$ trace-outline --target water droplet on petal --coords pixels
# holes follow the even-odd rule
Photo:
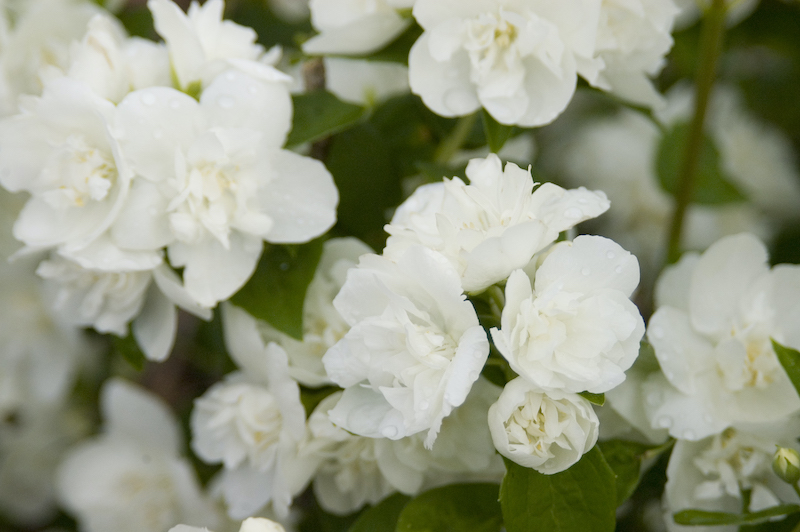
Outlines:
[[[289,263],[283,262],[284,263],[280,263],[279,268],[280,269],[283,271],[287,271],[288,270],[290,266]]]
[[[381,433],[384,437],[389,438],[394,438],[397,436],[398,432],[397,428],[393,426],[385,426],[381,431]]]
[[[258,89],[256,85],[250,85],[248,88],[248,92],[253,95],[257,94],[258,93]]]
[[[607,251],[606,253],[606,257],[609,259],[614,259],[615,257],[615,253],[612,251]]]
[[[217,102],[219,106],[225,109],[229,109],[233,107],[235,103],[235,101],[232,97],[228,96],[221,96],[218,100]]]
[[[146,105],[154,105],[156,100],[154,95],[148,92],[145,92],[147,93],[141,95],[141,102],[145,104]]]
[[[673,422],[672,418],[668,416],[664,415],[664,416],[659,417],[657,421],[657,425],[661,428],[669,428],[672,426]]]
[[[428,402],[424,400],[419,403],[419,408],[422,410],[427,410],[430,406]]]
[[[153,135],[154,139],[158,140],[162,138],[163,136],[163,131],[159,129],[155,129],[157,130],[154,130]]]
[[[588,203],[588,201],[586,198],[582,197],[577,200],[579,204],[583,204],[584,205]]]
[[[474,381],[478,379],[479,373],[476,371],[471,371],[468,376],[471,381]]]
[[[169,103],[169,107],[173,109],[178,109],[176,108],[180,107],[180,101],[177,99],[171,99]]]
[[[233,81],[235,80],[235,76],[234,72],[229,72],[225,74],[225,79],[229,81]]]
[[[583,213],[580,208],[573,207],[566,210],[565,209],[564,215],[565,217],[573,219],[577,219],[582,217]]]
[[[592,273],[591,272],[590,268],[586,267],[581,270],[582,275],[587,276],[588,276]]]
[[[688,440],[694,440],[697,438],[696,434],[693,430],[689,429],[685,429],[682,434],[682,438]]]
[[[654,338],[659,339],[663,338],[664,336],[664,332],[662,328],[657,326],[653,327],[651,327],[650,332],[650,333]]]
[[[652,393],[648,394],[646,399],[649,405],[653,406],[657,406],[661,401],[661,394],[657,392],[650,392]]]
[[[624,268],[620,265],[619,265],[615,267],[615,272],[618,274],[622,273],[623,269]]]
[[[462,89],[451,89],[444,94],[443,102],[450,112],[459,115],[464,114],[475,108],[477,101],[475,95],[469,91]]]
[[[714,420],[713,416],[711,416],[711,415],[707,413],[703,415],[703,421],[708,424],[712,423]]]

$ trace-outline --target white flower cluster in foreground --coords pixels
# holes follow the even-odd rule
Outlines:
[[[265,242],[305,242],[323,233],[334,224],[338,194],[330,175],[320,162],[281,149],[291,125],[292,108],[288,90],[289,78],[270,65],[277,58],[255,43],[255,31],[222,19],[222,0],[192,5],[187,15],[169,0],[152,0],[148,3],[164,44],[126,36],[110,16],[99,13],[90,20],[83,41],[73,43],[61,68],[50,66],[41,69],[42,93],[21,97],[19,113],[0,122],[0,184],[12,192],[24,191],[31,195],[14,226],[14,236],[26,245],[19,254],[48,253],[37,272],[56,287],[55,308],[77,325],[124,336],[129,327],[149,359],[163,360],[170,352],[176,332],[177,306],[206,319],[216,304],[227,299],[243,285],[254,270]]]
[[[800,348],[798,329],[800,290],[800,266],[783,264],[770,268],[766,248],[755,236],[745,233],[722,238],[702,254],[686,253],[680,261],[663,272],[656,287],[656,310],[647,327],[647,339],[653,346],[660,371],[640,372],[609,396],[610,405],[657,442],[661,431],[677,439],[669,461],[665,495],[665,520],[670,530],[685,530],[673,522],[672,513],[689,508],[739,513],[743,510],[753,512],[784,503],[800,502],[793,488],[774,474],[771,465],[777,446],[798,450],[797,435],[800,431],[800,399],[772,348],[772,340],[793,349]],[[737,527],[720,527],[720,531],[733,532]]]
[[[648,78],[659,72],[672,43],[670,32],[678,9],[671,0],[572,0],[554,3],[543,0],[480,0],[458,1],[424,0],[381,0],[374,2],[353,2],[342,0],[313,0],[310,4],[313,25],[320,33],[304,44],[304,52],[311,54],[361,54],[374,52],[389,44],[412,23],[408,10],[424,31],[412,48],[409,57],[409,78],[412,92],[419,95],[430,109],[443,116],[464,116],[483,107],[497,122],[531,127],[549,123],[561,113],[572,98],[579,75],[592,85],[639,104],[654,106],[662,100]]]

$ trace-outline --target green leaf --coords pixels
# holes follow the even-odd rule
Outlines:
[[[720,166],[719,159],[719,153],[713,142],[708,136],[704,136],[700,154],[692,201],[699,204],[715,205],[742,201],[746,199],[726,178]],[[674,196],[676,193],[689,135],[690,125],[681,121],[665,133],[661,140],[658,150],[656,165],[657,174],[662,188]]]
[[[363,512],[351,527],[348,532],[394,532],[401,512],[411,498],[398,492],[380,502],[376,506],[369,508]]]
[[[401,513],[396,527],[396,532],[499,532],[502,527],[502,517],[498,496],[499,486],[495,484],[452,484],[425,492],[409,502]]]
[[[242,289],[231,298],[232,302],[246,310],[255,317],[267,322],[277,329],[299,340],[303,338],[303,306],[307,288],[313,277],[322,252],[324,238],[318,238],[308,243],[299,245],[272,245],[267,247],[262,256],[252,277]]]
[[[644,444],[636,442],[615,439],[598,442],[599,447],[606,461],[616,475],[616,484],[617,506],[621,504],[633,494],[639,484],[641,472],[641,465],[643,460],[661,453],[673,446],[671,441],[667,444],[657,446]]]
[[[740,514],[707,511],[695,509],[688,509],[672,514],[676,524],[692,526],[735,525],[756,524],[765,522],[774,517],[784,516],[800,512],[800,506],[793,504],[787,504],[785,505],[779,505],[756,512]]]
[[[586,391],[578,393],[579,395],[587,400],[591,403],[598,406],[603,406],[605,401],[605,397],[603,393],[597,394],[592,393]]]
[[[800,352],[794,349],[781,345],[773,339],[771,339],[773,349],[785,371],[789,377],[799,396],[800,394]]]
[[[300,396],[301,402],[305,410],[307,417],[311,415],[318,405],[327,397],[340,390],[340,388],[333,386],[326,386],[319,388],[308,388],[301,385],[300,392]]]
[[[408,64],[408,59],[411,48],[421,35],[423,31],[421,27],[416,23],[412,23],[408,28],[393,41],[382,49],[370,54],[357,57],[365,60],[400,63],[406,65]]]
[[[498,153],[502,148],[506,142],[511,136],[513,130],[513,126],[502,125],[498,122],[484,109],[482,111],[483,127],[487,143],[492,153]]]
[[[307,142],[312,142],[332,135],[346,129],[362,119],[366,112],[365,108],[339,100],[336,96],[326,91],[315,91],[292,96],[294,109],[292,130],[289,135],[286,144],[288,146],[295,146]]]
[[[129,333],[126,337],[122,338],[112,335],[110,335],[113,350],[125,359],[135,370],[140,371],[145,367],[146,357],[139,347],[133,335]]]
[[[519,465],[509,460],[505,460],[507,471],[501,487],[501,504],[507,532],[613,532],[615,528],[615,512],[616,508],[615,475],[598,448],[596,446],[582,457],[580,461],[565,471],[552,475],[545,475]]]

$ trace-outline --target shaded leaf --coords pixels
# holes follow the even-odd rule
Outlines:
[[[486,137],[486,141],[492,153],[498,153],[502,148],[506,142],[511,137],[514,127],[498,123],[485,109],[482,112],[482,117],[484,133]]]
[[[287,138],[286,146],[294,146],[308,142],[312,142],[332,135],[346,129],[362,119],[366,112],[364,107],[341,101],[334,95],[326,91],[315,91],[292,96],[294,109],[292,130]]]
[[[383,48],[371,54],[360,56],[355,56],[361,59],[373,61],[394,62],[408,65],[408,58],[411,48],[421,35],[423,31],[421,27],[413,21],[410,26],[392,42]]]
[[[267,245],[252,277],[242,289],[231,298],[232,302],[246,310],[253,316],[267,322],[277,329],[299,340],[303,338],[303,306],[307,288],[313,277],[322,252],[324,238],[319,238],[305,244],[295,245]]]
[[[616,484],[617,505],[621,504],[633,494],[639,484],[641,473],[641,465],[644,459],[652,457],[672,447],[672,441],[661,446],[651,445],[635,442],[615,439],[598,442],[599,447],[606,461],[616,475]]]
[[[692,201],[701,204],[713,205],[744,201],[744,197],[726,178],[720,166],[719,153],[713,142],[708,136],[704,136],[700,154],[697,173],[695,179]],[[680,122],[664,134],[658,148],[656,167],[658,178],[663,189],[673,195],[677,191],[691,125],[685,122]]]
[[[800,394],[800,352],[794,349],[781,345],[773,339],[771,339],[772,346],[780,362],[791,381],[799,396]]]
[[[788,504],[771,507],[761,511],[743,514],[737,514],[722,512],[716,512],[693,509],[684,510],[673,514],[674,521],[678,524],[691,526],[730,525],[756,524],[768,521],[770,518],[793,514],[800,512],[800,506],[793,504]]]
[[[605,460],[601,451],[596,446],[566,471],[552,475],[545,475],[519,465],[509,460],[505,460],[507,471],[501,487],[501,504],[507,532],[612,532],[615,528],[616,493],[614,473]]]
[[[398,519],[400,514],[410,499],[411,498],[398,492],[380,502],[376,506],[366,509],[353,524],[348,532],[394,532],[396,528]]]
[[[125,359],[135,370],[140,371],[143,369],[146,361],[146,356],[139,347],[133,335],[130,334],[123,338],[111,335],[113,350]]]
[[[603,393],[597,394],[585,391],[577,394],[579,395],[593,404],[599,406],[603,406],[605,402],[605,397]]]
[[[401,512],[396,528],[397,532],[499,532],[502,527],[502,518],[500,505],[498,501],[499,486],[495,484],[452,484],[425,492],[409,502]]]

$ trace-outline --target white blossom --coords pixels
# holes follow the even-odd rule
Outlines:
[[[391,97],[409,92],[407,67],[398,63],[380,61],[362,60],[337,57],[329,57],[324,60],[326,88],[342,100],[360,105],[373,106]]]
[[[565,190],[549,182],[536,187],[529,170],[524,170],[512,163],[507,163],[504,169],[499,158],[491,153],[486,159],[472,159],[465,170],[471,184],[466,184],[457,177],[439,183],[422,186],[398,208],[386,230],[390,235],[384,254],[393,258],[409,245],[420,244],[440,252],[451,262],[461,276],[464,290],[470,292],[478,292],[507,277],[513,270],[525,267],[536,253],[555,241],[559,234],[581,222],[599,215],[609,208],[609,203],[603,192],[591,192],[582,187],[574,190]]]
[[[502,312],[501,329],[493,328],[491,332],[496,346],[517,373],[544,391],[557,390],[574,393],[585,391],[602,394],[620,384],[639,351],[639,343],[644,333],[644,324],[637,307],[628,299],[640,280],[637,259],[612,241],[599,236],[579,236],[572,242],[565,242],[554,245],[536,270],[533,285],[524,271],[516,269],[509,277],[505,291],[505,305]]]
[[[80,523],[81,529],[87,532],[105,532],[112,530],[123,532],[160,532],[181,522],[196,524],[215,524],[218,518],[213,503],[202,493],[190,462],[180,456],[181,439],[177,422],[162,402],[147,392],[121,379],[112,379],[105,384],[101,392],[104,429],[102,434],[80,443],[67,454],[58,471],[57,491],[62,504]]]
[[[413,15],[425,31],[412,48],[409,57],[409,71],[411,90],[422,97],[425,104],[436,113],[447,117],[467,115],[482,107],[500,123],[530,127],[549,123],[561,113],[572,98],[580,69],[597,70],[602,63],[594,59],[601,4],[599,0],[569,0],[555,3],[544,0],[474,0],[464,1],[418,0],[414,6]]]
[[[351,269],[334,305],[351,328],[343,338],[327,352],[323,359],[326,371],[332,380],[346,389],[342,398],[330,415],[334,423],[355,434],[396,439],[427,430],[425,445],[430,448],[435,440],[443,419],[465,400],[472,385],[478,378],[488,354],[488,341],[472,306],[463,295],[458,274],[441,254],[416,245],[409,248],[394,262],[382,256],[364,255],[356,268]]]
[[[523,378],[519,377],[506,384],[498,400],[489,410],[488,421],[494,444],[500,454],[522,466],[532,468],[543,474],[553,474],[565,470],[575,463],[594,446],[598,437],[599,422],[590,403],[585,399],[575,394],[558,391],[543,392],[530,384]]]
[[[217,77],[202,93],[199,102],[171,88],[152,88],[130,93],[118,106],[117,134],[134,171],[139,175],[111,232],[114,239],[132,249],[158,250],[166,246],[171,265],[184,268],[183,277],[186,290],[200,305],[209,308],[235,293],[253,273],[265,240],[278,243],[306,241],[326,231],[334,222],[338,194],[329,173],[320,162],[280,149],[291,124],[291,104],[284,75],[273,69],[272,81],[258,80],[233,69]]]
[[[686,531],[698,528],[677,526],[672,519],[672,513],[689,508],[729,513],[756,512],[780,504],[792,503],[797,504],[800,500],[790,485],[773,473],[771,465],[776,445],[798,449],[796,437],[800,428],[800,420],[793,418],[770,424],[763,423],[729,427],[722,432],[697,441],[678,440],[673,448],[667,470],[667,481],[664,494],[665,522],[671,532]],[[737,526],[701,527],[718,532],[736,532]],[[743,508],[745,489],[750,491],[748,508]]]
[[[379,50],[399,36],[411,23],[410,18],[402,15],[399,11],[413,7],[414,0],[309,0],[312,26],[320,33],[303,43],[303,51],[307,54],[367,54]]]
[[[800,336],[796,327],[800,294],[800,267],[789,265],[768,266],[766,247],[752,235],[740,234],[721,239],[700,256],[688,255],[661,276],[656,295],[658,307],[648,326],[647,338],[653,346],[664,375],[652,376],[647,385],[647,406],[653,427],[667,428],[673,436],[689,440],[696,440],[718,432],[731,424],[775,421],[800,408],[800,400],[771,346],[771,339],[795,349],[800,347]]]
[[[148,0],[147,5],[152,13],[156,31],[165,40],[173,70],[177,79],[179,89],[194,92],[206,87],[220,74],[234,67],[256,76],[263,75],[270,79],[273,75],[269,67],[278,57],[271,54],[266,54],[264,48],[255,42],[257,38],[255,30],[223,19],[224,0],[210,0],[200,5],[197,1],[193,1],[187,13],[183,12],[178,5],[169,0]]]
[[[679,10],[672,0],[603,0],[601,10],[595,54],[602,60],[603,67],[595,76],[581,72],[592,85],[614,93],[633,102],[651,107],[663,104],[663,99],[653,86],[650,78],[658,74],[665,63],[665,56],[673,44],[671,34],[673,22]]]
[[[297,459],[298,447],[305,434],[305,412],[300,400],[298,384],[289,376],[287,354],[275,342],[265,345],[258,333],[255,320],[244,311],[227,304],[223,311],[225,341],[231,355],[243,371],[232,374],[213,386],[196,400],[191,419],[193,437],[192,448],[199,457],[208,463],[222,463],[224,467],[216,484],[228,506],[228,514],[236,520],[255,514],[269,502],[279,517],[285,517],[292,500],[307,484],[316,465],[313,461]]]
[[[332,238],[324,243],[322,254],[313,278],[308,286],[303,306],[303,340],[299,341],[280,331],[263,321],[258,321],[259,331],[265,343],[275,342],[283,347],[289,358],[289,372],[292,377],[307,386],[318,386],[331,383],[321,360],[326,351],[342,338],[349,329],[349,325],[345,322],[333,306],[333,301],[345,281],[348,269],[356,265],[360,256],[372,252],[371,248],[356,238]]]

